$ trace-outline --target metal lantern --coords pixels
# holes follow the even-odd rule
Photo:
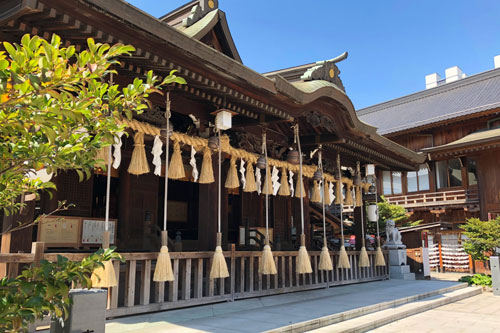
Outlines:
[[[341,174],[340,170],[337,168],[336,167],[333,173],[334,178],[336,181],[340,180]]]
[[[314,180],[317,181],[321,181],[322,179],[322,173],[319,169],[315,171],[313,177]]]
[[[218,137],[214,135],[214,136],[209,137],[208,140],[207,144],[209,148],[213,149],[217,149],[219,146],[219,141]]]
[[[262,154],[258,159],[256,163],[256,167],[260,169],[265,169],[266,167],[266,160],[264,156]]]
[[[287,161],[288,163],[296,165],[300,163],[300,160],[299,153],[297,150],[293,150],[293,149],[289,151],[287,155]]]
[[[361,184],[361,178],[359,174],[357,172],[354,178],[353,183],[356,186],[360,186]]]

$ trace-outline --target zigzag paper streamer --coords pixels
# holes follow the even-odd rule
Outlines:
[[[121,138],[123,134],[123,132],[119,132],[115,138],[115,142],[113,145],[113,150],[114,148],[113,155],[114,160],[113,163],[113,168],[118,169],[119,165],[120,167],[121,159],[121,150],[122,142]]]
[[[279,182],[279,172],[275,165],[273,166],[271,178],[272,182],[273,191],[273,195],[276,196],[281,185]]]
[[[153,160],[152,162],[154,166],[155,164],[154,174],[158,176],[161,176],[161,164],[162,166],[161,156],[163,151],[162,149],[163,143],[160,138],[159,136],[155,136],[152,151],[153,156]]]
[[[199,174],[196,163],[196,159],[195,157],[196,151],[194,147],[195,146],[191,146],[191,153],[190,164],[192,167],[192,175],[194,179],[194,182],[197,182]]]
[[[240,166],[239,171],[241,175],[241,179],[242,189],[245,189],[246,185],[246,181],[245,172],[246,170],[245,165],[245,161],[242,159],[240,159]]]

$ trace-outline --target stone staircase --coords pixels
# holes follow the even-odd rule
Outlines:
[[[480,294],[483,290],[479,287],[469,287],[464,283],[412,296],[376,304],[330,315],[303,322],[301,322],[267,331],[275,333],[280,332],[313,332],[317,333],[324,332],[365,332],[390,323],[397,320],[441,306]]]

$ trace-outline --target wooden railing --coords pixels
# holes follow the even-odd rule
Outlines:
[[[388,268],[374,266],[375,251],[368,251],[371,266],[366,268],[358,268],[359,251],[348,251],[351,269],[335,269],[329,272],[318,270],[320,251],[309,252],[314,273],[302,275],[296,274],[297,251],[273,252],[278,274],[272,276],[259,274],[258,270],[261,251],[235,251],[233,244],[232,251],[224,251],[231,277],[223,279],[209,279],[209,273],[213,252],[170,252],[175,278],[173,282],[159,283],[151,281],[158,253],[124,253],[125,264],[115,260],[114,264],[119,285],[110,289],[107,317],[114,317],[218,302],[320,288],[331,286],[386,279],[388,278]],[[0,263],[16,266],[23,263],[30,263],[34,261],[36,254],[0,254]],[[77,254],[61,253],[71,260],[80,260],[88,254]],[[46,254],[42,257],[50,261],[57,259],[57,254]],[[338,260],[338,252],[332,252],[331,257],[335,267]]]
[[[459,205],[468,204],[479,204],[479,198],[477,190],[467,190],[462,189],[458,190],[424,193],[396,196],[387,196],[386,199],[389,203],[399,205],[408,208],[412,208],[434,206]]]

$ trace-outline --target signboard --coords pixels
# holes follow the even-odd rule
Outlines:
[[[49,247],[62,247],[66,246],[71,247],[79,247],[81,217],[47,216],[40,220],[38,227],[38,240],[45,243]]]
[[[104,219],[98,218],[72,217],[68,216],[47,216],[40,220],[38,227],[37,241],[44,242],[46,247],[72,247],[77,248],[83,246],[94,245],[98,245],[102,244],[102,239],[105,228],[105,223]],[[110,244],[116,244],[116,231],[117,219],[110,219],[109,223],[110,239]]]
[[[103,237],[103,233],[105,230],[105,223],[104,219],[90,218],[84,218],[82,224],[82,232],[81,243],[85,245],[94,244],[102,244]],[[117,220],[111,219],[109,221],[110,244],[115,244],[115,236],[116,224]]]

